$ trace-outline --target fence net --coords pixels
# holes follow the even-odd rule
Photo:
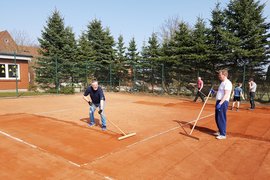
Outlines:
[[[172,67],[168,65],[160,63],[153,64],[149,64],[142,62],[139,64],[125,67],[125,69],[119,72],[115,64],[99,65],[101,64],[92,64],[92,68],[88,68],[87,79],[88,81],[84,83],[86,85],[90,83],[91,79],[97,79],[104,90],[108,91],[121,92],[128,92],[132,93],[139,92],[160,94],[194,96],[197,91],[197,77],[200,76],[204,82],[203,94],[207,94],[212,87],[217,90],[220,83],[217,72],[213,72],[212,74],[201,72],[192,74],[179,72],[176,67]],[[270,102],[270,83],[264,79],[254,79],[257,84],[256,99],[263,102]],[[248,84],[249,77],[245,74],[243,70],[239,70],[237,74],[239,76],[235,82],[232,82],[234,88],[238,82],[242,82],[243,86],[244,96],[248,97],[249,93]]]

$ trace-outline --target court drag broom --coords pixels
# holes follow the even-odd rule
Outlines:
[[[128,133],[128,134],[124,132],[124,131],[111,121],[109,120],[108,120],[111,124],[117,128],[123,135],[124,136],[119,137],[118,140],[120,140],[133,136],[137,134],[135,133]]]
[[[215,93],[215,92],[212,88],[214,87],[212,87],[209,92],[207,97],[204,103],[198,116],[189,134],[190,135],[191,135],[197,123],[200,118],[201,115],[208,100],[210,95]]]

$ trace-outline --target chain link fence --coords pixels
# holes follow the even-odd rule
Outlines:
[[[92,64],[95,68],[91,70],[89,68],[88,85],[92,79],[97,79],[102,87],[105,91],[124,92],[136,93],[137,92],[160,94],[175,95],[194,96],[197,90],[196,86],[197,82],[197,77],[200,76],[204,82],[203,93],[207,95],[209,91],[212,87],[217,90],[220,83],[217,72],[213,72],[212,74],[202,72],[200,73],[191,74],[187,73],[185,74],[178,72],[176,67],[172,67],[168,65],[162,63],[148,64],[140,61],[139,65],[128,66],[124,72],[118,72],[115,64],[109,64],[103,65],[98,67]],[[268,82],[263,78],[259,79],[255,79],[258,89],[257,87],[256,100],[263,102],[270,102],[270,82]],[[234,88],[238,82],[243,82],[243,88],[245,97],[248,97],[248,83],[249,77],[245,74],[239,70],[239,77],[232,83]]]
[[[88,63],[78,63],[80,64],[73,63],[68,67],[63,67],[57,63],[57,60],[53,60],[55,66],[49,74],[55,81],[55,86],[58,86],[56,91],[60,93],[67,89],[73,88],[73,92],[82,92],[91,82],[94,79],[98,80],[100,85],[105,91],[116,92],[126,92],[133,93],[140,92],[157,94],[193,96],[196,94],[197,90],[196,86],[197,82],[197,77],[200,76],[204,82],[204,87],[202,92],[207,95],[212,86],[216,91],[220,83],[217,72],[210,72],[196,71],[196,73],[189,73],[192,71],[186,70],[182,67],[173,66],[169,63],[142,61],[132,65],[120,65],[116,63],[103,63],[84,61]],[[266,77],[254,78],[257,85],[256,100],[263,102],[270,102],[270,82],[266,81]],[[243,82],[243,88],[245,97],[248,97],[248,81],[249,77],[245,72],[245,70],[240,70],[233,75],[238,77],[232,82],[234,86],[239,82]],[[63,76],[61,69],[69,69],[70,76],[62,78]]]

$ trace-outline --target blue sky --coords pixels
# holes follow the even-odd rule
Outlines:
[[[207,22],[211,15],[211,12],[218,0],[72,0],[48,0],[44,1],[32,0],[7,0],[2,2],[1,1],[0,22],[0,31],[7,30],[10,32],[18,31],[26,33],[28,37],[33,39],[37,42],[37,37],[40,37],[41,31],[46,24],[48,18],[54,9],[58,9],[63,17],[64,17],[65,25],[71,26],[76,35],[76,38],[85,30],[87,25],[95,18],[100,19],[104,27],[109,27],[112,34],[116,40],[120,34],[122,34],[127,45],[131,38],[134,37],[140,51],[143,41],[147,41],[153,32],[159,31],[165,21],[172,17],[177,17],[193,26],[198,16],[203,17]],[[264,13],[270,23],[270,0],[261,0],[261,2],[266,2],[266,6]],[[228,4],[229,0],[219,0],[224,8]]]

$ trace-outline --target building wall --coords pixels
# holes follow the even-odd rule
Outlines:
[[[27,90],[29,86],[28,63],[28,61],[24,60],[17,60],[17,64],[19,64],[20,71],[20,79],[18,79],[18,89],[21,90],[19,89]],[[0,91],[5,90],[16,90],[16,80],[14,79],[0,79]],[[15,61],[11,60],[0,59],[0,64],[2,63],[6,64],[9,63],[14,64],[14,62]]]

